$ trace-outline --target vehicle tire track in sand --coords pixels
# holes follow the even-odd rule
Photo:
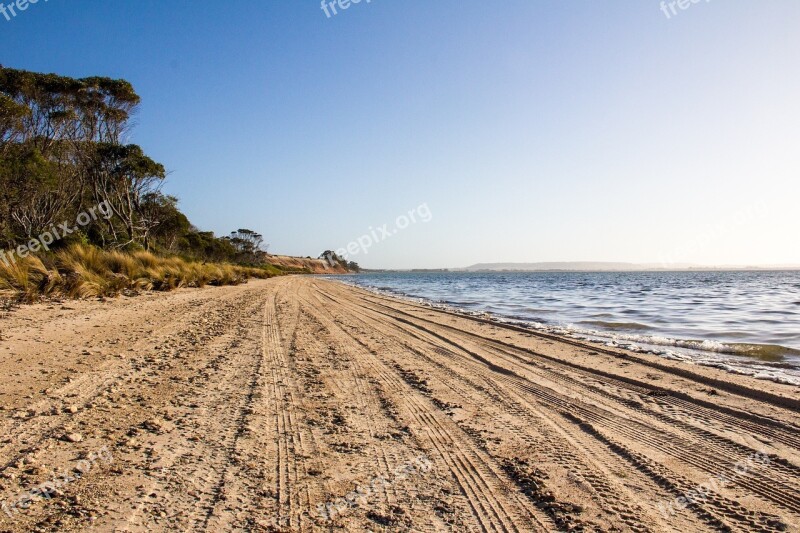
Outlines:
[[[540,353],[499,340],[483,336],[467,330],[442,323],[386,305],[381,301],[375,301],[368,296],[364,300],[382,308],[385,312],[398,314],[409,319],[415,319],[436,327],[437,326],[454,333],[476,339],[493,348],[504,347],[529,356],[534,357],[560,368],[562,372],[576,372],[588,378],[635,393],[639,392],[653,398],[659,398],[662,403],[679,406],[703,419],[719,420],[732,426],[741,431],[759,434],[769,438],[777,440],[795,448],[800,448],[800,426],[787,423],[781,420],[738,410],[683,395],[680,391],[662,389],[650,383],[645,383],[624,376],[614,375],[597,368],[592,368]],[[521,329],[503,324],[495,324],[496,327],[509,328],[514,331]],[[464,319],[478,320],[481,325],[487,321],[468,316]],[[585,344],[584,349],[591,351],[597,347]],[[537,332],[524,330],[526,335],[533,336]]]
[[[5,420],[0,425],[0,435],[14,435],[14,439],[0,446],[0,476],[11,466],[30,455],[30,444],[56,438],[65,433],[66,428],[74,422],[72,418],[63,414],[63,408],[68,405],[75,406],[81,411],[101,397],[121,384],[136,381],[151,372],[151,363],[148,359],[162,355],[150,348],[154,343],[153,336],[136,342],[129,351],[133,351],[137,356],[120,360],[116,358],[109,360],[90,372],[82,375],[49,393],[48,399],[33,403],[27,409],[40,415],[18,421],[13,419]],[[226,303],[218,300],[202,303],[200,309],[190,311],[180,318],[170,319],[158,329],[161,339],[175,338],[187,335],[199,316],[208,316],[208,308],[215,307],[219,309]]]
[[[5,493],[29,489],[106,445],[114,459],[62,488],[51,500],[36,502],[10,520],[0,512],[0,529],[11,532],[144,531],[457,531],[798,531],[800,520],[800,416],[790,408],[800,397],[795,389],[700,367],[684,370],[669,362],[653,364],[654,357],[597,350],[595,346],[505,327],[375,295],[318,278],[289,276],[235,287],[188,290],[107,301],[23,308],[9,319],[12,336],[0,340],[0,361],[11,376],[0,391],[6,409],[0,416],[7,438],[0,442],[0,476]],[[675,500],[715,476],[731,476],[684,510]],[[732,478],[730,469],[763,444],[769,463]],[[395,468],[427,456],[431,468],[403,477]],[[375,477],[389,479],[362,499],[349,497]],[[56,438],[69,431],[82,435],[73,442]],[[707,386],[720,380],[731,386],[714,391]],[[17,416],[30,404],[37,413]],[[664,505],[678,508],[662,515]]]
[[[471,445],[471,439],[447,417],[440,415],[438,411],[427,399],[423,398],[392,369],[370,353],[367,347],[336,323],[326,311],[317,313],[318,319],[331,331],[338,331],[345,336],[341,342],[348,345],[349,353],[358,354],[364,362],[377,372],[383,384],[390,388],[398,397],[410,419],[414,422],[416,436],[425,438],[441,460],[447,465],[470,506],[482,531],[526,531],[520,528],[523,524],[543,530],[555,527],[548,518],[530,504],[522,500],[505,488],[512,484],[486,454]],[[324,310],[324,305],[320,302],[319,309]]]
[[[576,398],[557,393],[555,385],[568,384],[570,390],[585,388],[581,381],[572,379],[554,379],[553,372],[541,386],[527,374],[528,368],[520,368],[521,361],[510,360],[508,353],[502,350],[508,343],[498,343],[501,347],[492,344],[492,340],[481,338],[477,344],[468,349],[464,349],[464,342],[473,340],[477,336],[469,332],[457,331],[458,335],[453,335],[455,329],[381,305],[379,309],[366,305],[381,316],[377,319],[391,319],[419,330],[422,335],[431,334],[434,342],[438,339],[457,351],[462,351],[485,365],[489,372],[481,372],[485,379],[487,375],[527,394],[533,394],[549,412],[575,412],[634,441],[647,444],[659,452],[664,452],[694,467],[713,475],[732,472],[736,463],[755,450],[716,436],[706,440],[698,438],[690,442],[682,436],[658,427],[654,428],[639,421],[639,413],[631,412],[631,417],[620,417],[601,405],[585,403],[585,393]],[[759,472],[743,477],[733,477],[739,486],[751,493],[757,494],[781,508],[797,513],[796,498],[792,500],[792,495],[797,493],[797,477],[792,464],[779,461],[771,471]],[[429,328],[450,330],[450,337]],[[693,433],[697,437],[708,436],[700,431]],[[486,357],[476,353],[482,349],[487,351]],[[425,326],[415,323],[414,319],[423,322]],[[351,305],[349,312],[356,312]],[[590,394],[598,391],[585,390]]]
[[[437,313],[462,320],[499,328],[546,340],[551,343],[558,343],[575,347],[587,351],[605,354],[617,358],[643,365],[665,373],[685,378],[693,382],[706,384],[737,395],[759,402],[769,403],[796,412],[800,412],[800,398],[780,396],[751,386],[746,387],[738,384],[700,374],[682,366],[670,366],[657,361],[647,360],[619,350],[614,350],[590,343],[552,334],[546,333],[533,329],[528,329],[466,314],[461,314],[441,309],[436,309]],[[383,306],[385,302],[389,302],[396,307],[386,306],[397,311],[397,304],[410,305],[407,301],[390,299],[365,290],[352,287],[351,289],[358,292],[361,297],[361,301],[369,301]]]
[[[269,384],[270,394],[274,404],[276,466],[274,482],[277,501],[276,520],[277,526],[299,531],[309,529],[312,504],[322,500],[322,491],[315,487],[303,461],[315,456],[313,436],[307,427],[302,427],[296,410],[300,404],[298,392],[287,359],[287,351],[282,340],[277,311],[277,293],[267,300],[264,310],[263,351],[270,364],[271,380]],[[299,304],[293,304],[287,327],[292,336],[290,341],[293,345],[299,317]]]
[[[464,348],[465,338],[456,342],[430,329],[437,327],[431,321],[419,320],[427,322],[426,326],[415,323],[413,319],[396,316],[389,311],[374,310],[376,312],[435,336],[481,360],[498,373],[498,380],[507,382],[535,396],[549,408],[571,412],[578,412],[589,421],[609,428],[636,441],[649,444],[653,449],[672,456],[712,475],[720,473],[732,473],[737,462],[758,451],[730,442],[728,448],[717,446],[714,441],[689,440],[673,432],[637,421],[634,417],[621,417],[615,412],[571,398],[557,392],[558,387],[539,384],[524,377],[525,368],[507,368],[515,363],[507,360],[491,362],[471,349]],[[800,504],[794,495],[798,494],[798,478],[792,464],[775,463],[775,468],[746,477],[733,477],[737,484],[788,510],[800,514]],[[498,356],[496,348],[484,346]],[[439,326],[442,330],[448,327]]]
[[[778,517],[748,510],[737,502],[710,491],[709,490],[700,501],[690,504],[689,508],[703,518],[707,519],[710,525],[726,531],[733,531],[743,528],[748,531],[771,532],[786,531],[786,526]],[[645,472],[674,493],[676,498],[695,490],[697,485],[685,478],[667,469],[643,455],[632,451],[623,445],[606,436],[592,425],[568,413],[564,414],[571,419],[583,430],[629,461],[638,469]],[[736,529],[730,522],[737,522]]]
[[[446,384],[456,392],[456,397],[466,400],[478,392],[485,398],[486,409],[491,409],[495,406],[502,406],[502,411],[513,414],[526,424],[505,423],[499,416],[493,419],[495,427],[507,427],[508,431],[535,448],[539,456],[547,456],[550,461],[564,466],[569,472],[592,486],[599,507],[613,510],[634,531],[649,531],[641,522],[644,510],[636,504],[634,494],[625,488],[611,483],[607,476],[598,475],[598,466],[578,458],[578,452],[589,453],[596,451],[585,448],[574,449],[575,443],[555,433],[546,423],[546,418],[513,390],[504,389],[494,381],[492,375],[475,366],[470,366],[470,371],[462,373],[454,371],[452,367],[443,362],[441,355],[449,359],[460,357],[432,338],[424,338],[398,324],[391,324],[400,335],[389,335],[395,343],[423,360],[425,365],[437,368],[451,378]],[[366,316],[362,311],[347,305],[347,312],[373,325],[378,318]],[[409,344],[405,339],[416,339],[428,347]],[[627,499],[629,508],[638,511],[638,516],[619,504]],[[466,388],[458,386],[453,380],[465,384]],[[482,378],[480,385],[474,378]],[[651,516],[653,521],[657,522],[656,516]]]
[[[189,405],[180,405],[174,415],[182,418],[182,438],[176,443],[173,435],[158,436],[149,455],[157,459],[151,482],[141,495],[133,511],[125,521],[125,529],[148,531],[157,525],[151,517],[157,512],[145,513],[153,505],[179,528],[195,531],[206,530],[214,517],[215,509],[225,498],[225,481],[237,464],[235,457],[236,443],[242,433],[247,407],[251,400],[253,377],[258,374],[257,339],[252,335],[253,321],[250,317],[261,304],[251,296],[250,301],[240,301],[235,315],[235,328],[202,348],[205,352],[215,354],[190,382],[191,396],[198,399]],[[153,502],[150,494],[155,494],[164,499]],[[214,391],[203,395],[201,391]],[[167,472],[163,477],[157,472]]]
[[[358,415],[359,422],[365,426],[375,465],[370,472],[370,476],[390,479],[394,466],[401,464],[400,455],[394,451],[388,451],[383,436],[377,430],[374,416],[380,412],[377,396],[368,383],[365,383],[366,375],[358,361],[342,351],[334,351],[331,355],[330,351],[335,349],[335,340],[328,337],[332,334],[307,310],[309,306],[307,300],[302,301],[307,304],[303,312],[304,318],[318,330],[316,335],[309,335],[303,344],[307,347],[322,345],[329,351],[329,355],[336,366],[346,366],[347,378],[341,384],[334,381],[334,395],[340,405],[356,408],[352,416]],[[394,484],[382,484],[381,489],[384,503],[394,505],[398,503],[398,493]],[[350,440],[354,435],[348,435]]]

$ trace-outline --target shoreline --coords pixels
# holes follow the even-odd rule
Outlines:
[[[140,531],[195,530],[211,523],[222,529],[252,528],[264,531],[364,530],[385,527],[413,531],[433,525],[450,531],[550,531],[576,529],[659,531],[715,531],[723,524],[737,531],[793,530],[800,520],[800,392],[794,387],[702,367],[690,368],[655,356],[619,351],[431,308],[314,276],[284,276],[238,286],[188,289],[108,300],[26,305],[3,317],[0,362],[10,377],[0,385],[0,425],[6,438],[0,445],[1,498],[14,517],[0,512],[0,528],[12,531],[78,531],[86,528]],[[80,479],[60,487],[61,495],[35,499],[27,510],[14,505],[14,499],[75,465],[76,460],[107,449],[109,461],[96,461]]]
[[[699,364],[684,360],[671,359],[649,351],[638,351],[618,346],[608,347],[601,341],[571,337],[567,335],[534,328],[523,322],[488,313],[482,313],[459,308],[448,304],[438,303],[416,296],[391,294],[376,288],[367,288],[336,280],[346,286],[391,300],[395,300],[425,309],[432,309],[444,314],[519,333],[574,346],[580,349],[587,349],[649,366],[659,370],[685,376],[696,381],[702,381],[743,394],[748,395],[760,395],[759,391],[749,392],[747,387],[741,387],[738,379],[729,381],[722,377],[713,377],[717,371],[724,376],[735,376],[744,377],[746,382],[754,381],[758,383],[764,381],[780,385],[779,390],[788,390],[790,399],[787,406],[800,411],[800,389],[794,384],[763,378],[710,365]],[[771,399],[779,403],[788,399],[780,393]],[[712,373],[692,371],[701,368],[716,370]],[[798,398],[791,398],[794,394]]]
[[[499,325],[517,327],[531,333],[548,335],[590,344],[597,349],[606,348],[656,356],[663,360],[676,361],[691,367],[697,366],[720,369],[731,374],[747,376],[760,380],[800,387],[800,350],[789,346],[752,342],[736,342],[710,338],[690,340],[671,336],[653,331],[634,333],[623,328],[592,329],[585,325],[594,322],[589,319],[564,325],[506,315],[497,312],[471,310],[453,303],[438,301],[389,288],[361,284],[333,274],[332,279],[350,286],[376,294],[407,301],[468,318],[480,318]]]

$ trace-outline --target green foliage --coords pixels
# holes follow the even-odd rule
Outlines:
[[[247,229],[240,229],[232,233],[226,240],[232,245],[235,250],[240,261],[245,262],[258,262],[263,254],[262,250],[263,242],[263,236],[255,231]]]
[[[120,142],[141,100],[129,82],[102,77],[73,78],[6,68],[0,66],[0,247],[11,249],[63,223],[73,226],[79,215],[92,207],[106,205],[111,216],[95,218],[68,237],[53,244],[55,249],[76,243],[93,244],[107,249],[156,251],[198,261],[220,261],[264,265],[263,238],[253,230],[241,229],[225,239],[197,230],[179,209],[177,198],[162,194],[160,189],[167,175],[164,166],[147,156],[140,146]]]

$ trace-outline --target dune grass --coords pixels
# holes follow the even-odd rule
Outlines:
[[[188,261],[178,257],[163,257],[144,251],[126,252],[105,250],[92,246],[74,245],[55,253],[40,257],[32,256],[7,264],[0,260],[0,296],[31,302],[45,297],[68,298],[110,297],[150,290],[167,291],[183,287],[197,287],[241,284],[250,278],[268,278],[279,274],[278,269],[267,267],[259,268],[225,264],[203,263]]]

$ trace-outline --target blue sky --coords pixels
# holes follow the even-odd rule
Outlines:
[[[657,0],[581,1],[364,0],[328,18],[315,0],[162,1],[41,0],[8,21],[0,16],[0,63],[11,67],[76,76],[104,75],[132,81],[143,100],[131,138],[171,171],[165,190],[179,197],[184,211],[197,226],[223,234],[243,226],[263,232],[272,252],[317,256],[323,249],[340,247],[426,203],[431,219],[415,223],[351,258],[368,267],[445,267],[495,261],[571,261],[691,262],[709,264],[800,264],[798,201],[800,170],[800,3],[795,0],[699,2],[667,19]]]

